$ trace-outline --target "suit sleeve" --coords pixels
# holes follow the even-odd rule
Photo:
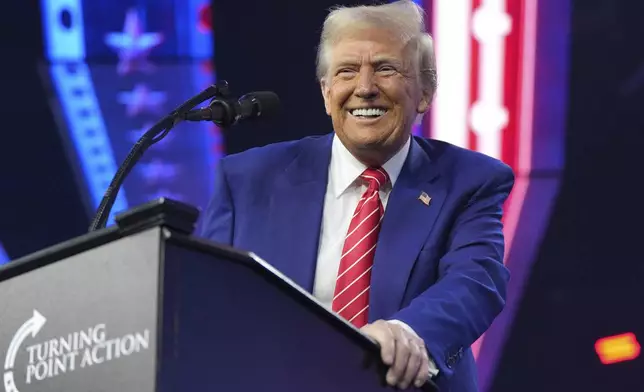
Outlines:
[[[453,373],[453,369],[463,355],[464,350],[472,344],[486,331],[505,305],[506,288],[510,273],[503,264],[504,252],[504,238],[502,230],[502,207],[514,184],[514,175],[509,167],[505,166],[477,190],[456,220],[448,239],[447,251],[439,262],[439,277],[437,282],[416,298],[406,307],[390,317],[408,324],[424,341],[429,352],[439,369],[439,376],[449,378]]]
[[[197,236],[219,243],[227,245],[232,245],[233,240],[234,220],[234,208],[230,188],[228,183],[226,169],[225,170],[226,159],[222,158],[217,166],[214,184],[213,194],[206,209],[200,218],[200,222],[197,231]]]

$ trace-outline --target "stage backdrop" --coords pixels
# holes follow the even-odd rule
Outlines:
[[[58,115],[58,125],[69,155],[73,160],[79,183],[86,198],[86,210],[90,215],[94,212],[116,170],[142,133],[181,103],[214,82],[211,4],[206,0],[141,0],[136,2],[121,0],[41,0],[47,64],[43,72],[53,95],[53,109]],[[162,141],[149,150],[130,174],[117,198],[112,215],[155,198],[164,196],[202,207],[209,198],[215,164],[221,153],[219,133],[215,127],[206,123],[181,124]]]

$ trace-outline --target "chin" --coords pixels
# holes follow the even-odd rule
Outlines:
[[[368,136],[353,137],[349,138],[352,144],[358,148],[363,149],[369,149],[380,148],[385,143],[385,139],[378,137],[374,137],[374,135],[366,135]]]
[[[368,165],[382,165],[391,154],[390,153],[392,149],[391,143],[386,139],[378,138],[370,138],[368,139],[363,139],[358,141],[354,141],[353,145],[355,154],[362,162]]]
[[[359,129],[354,132],[355,137],[354,140],[358,143],[369,146],[383,146],[389,144],[392,139],[395,139],[394,135],[389,131],[384,131],[377,129],[370,128],[372,129]]]

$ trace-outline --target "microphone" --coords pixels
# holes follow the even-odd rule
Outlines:
[[[223,126],[233,125],[242,119],[255,118],[272,114],[277,111],[279,100],[276,94],[272,92],[256,92],[247,94],[235,101],[230,100],[228,84],[225,80],[220,80],[214,85],[210,86],[195,96],[189,99],[155,124],[138,140],[120,166],[111,181],[100,203],[95,216],[90,225],[89,230],[91,232],[105,227],[111,210],[119,190],[127,176],[147,149],[164,138],[177,124],[184,120],[193,121],[212,121]],[[193,110],[196,106],[209,99],[213,99],[207,108]]]
[[[234,125],[242,120],[251,119],[255,119],[261,117],[269,117],[277,113],[280,106],[280,102],[278,96],[274,92],[268,91],[258,91],[249,93],[242,96],[237,100],[224,99],[215,97],[207,107],[189,111],[184,115],[183,120],[190,121],[211,121],[221,127],[225,128]]]

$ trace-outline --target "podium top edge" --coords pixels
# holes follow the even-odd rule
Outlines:
[[[71,256],[85,251],[114,241],[132,234],[130,233],[124,234],[118,227],[115,226],[88,233],[82,235],[45,248],[35,252],[13,260],[6,264],[0,266],[0,282],[33,270]]]
[[[166,242],[182,247],[219,257],[223,257],[246,266],[268,279],[277,284],[283,289],[295,295],[294,297],[304,301],[308,307],[317,310],[324,317],[331,320],[336,323],[343,324],[343,328],[350,330],[353,336],[364,348],[373,350],[378,353],[380,349],[375,346],[373,341],[368,338],[364,335],[356,328],[345,320],[335,316],[312,295],[255,253],[246,251],[231,247],[227,245],[216,243],[197,237],[186,235],[182,233],[168,230],[164,235]]]

